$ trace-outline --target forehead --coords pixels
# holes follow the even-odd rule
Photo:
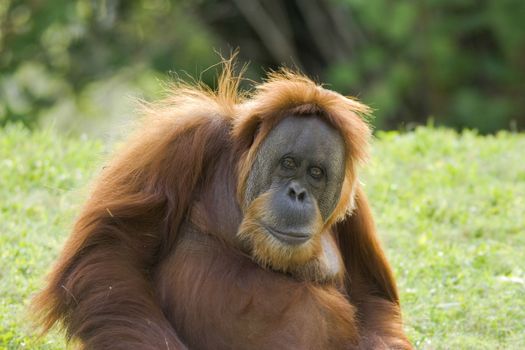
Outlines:
[[[342,137],[337,130],[317,116],[288,116],[278,123],[272,130],[267,137],[267,142],[273,145],[275,151],[282,154],[299,152],[313,158],[325,159],[331,157],[340,158],[344,158],[344,142]]]

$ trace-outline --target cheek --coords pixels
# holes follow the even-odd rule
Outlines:
[[[342,178],[335,181],[329,182],[322,193],[320,193],[318,202],[319,204],[319,210],[325,222],[331,217],[335,210],[341,198],[341,194],[343,182]]]
[[[257,197],[247,205],[244,215],[244,221],[248,220],[251,221],[257,222],[257,224],[273,219],[275,214],[273,214],[271,210],[267,210],[271,207],[271,200],[273,193],[269,191],[262,194]]]
[[[244,190],[243,203],[244,208],[247,209],[255,200],[264,195],[263,192],[272,187],[272,183],[274,179],[272,179],[271,169],[274,167],[268,159],[258,156],[255,160],[248,174],[246,181]]]
[[[332,214],[339,200],[339,193],[329,192],[325,192],[319,199],[319,210],[322,216],[324,222],[328,221],[328,220]]]

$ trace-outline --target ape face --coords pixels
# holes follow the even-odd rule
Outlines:
[[[243,205],[245,213],[244,219],[238,234],[245,246],[258,261],[277,269],[288,271],[293,270],[295,265],[304,264],[313,259],[320,258],[326,245],[321,238],[324,225],[330,217],[339,201],[341,189],[345,174],[345,144],[339,132],[316,116],[288,116],[272,129],[260,146],[247,179]]]

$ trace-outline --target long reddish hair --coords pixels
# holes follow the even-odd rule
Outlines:
[[[139,342],[146,348],[155,348],[169,344],[183,346],[161,310],[151,285],[152,271],[175,246],[181,225],[194,212],[199,212],[204,226],[213,231],[213,216],[231,215],[228,232],[239,223],[241,215],[236,200],[244,191],[246,179],[259,146],[270,130],[287,114],[314,114],[323,118],[340,131],[345,141],[347,157],[346,174],[339,202],[327,225],[332,227],[347,273],[348,296],[361,305],[383,305],[377,308],[372,307],[359,317],[373,329],[384,330],[393,338],[405,339],[401,329],[397,291],[392,274],[377,237],[370,209],[356,178],[358,167],[367,157],[370,129],[364,118],[370,110],[361,103],[328,90],[301,75],[285,70],[274,73],[252,93],[239,93],[240,76],[234,76],[231,61],[227,61],[215,92],[202,85],[174,84],[167,98],[157,103],[143,105],[144,118],[130,138],[118,150],[94,183],[91,195],[79,215],[72,232],[49,276],[47,286],[33,298],[32,307],[45,332],[60,320],[64,323],[69,337],[82,338],[86,347],[99,348],[110,345],[112,337],[120,337],[122,346]],[[228,175],[218,197],[225,197],[220,206],[209,200],[203,209],[194,207],[196,199],[217,196],[209,191],[216,171],[221,171]],[[112,304],[106,303],[108,293],[112,293]],[[106,333],[104,324],[109,324],[113,327]],[[149,320],[146,325],[136,320]],[[392,312],[379,313],[387,308]],[[370,299],[371,294],[381,299]]]

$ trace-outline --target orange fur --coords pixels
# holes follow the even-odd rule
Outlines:
[[[188,346],[207,349],[293,348],[302,349],[374,349],[382,347],[412,349],[403,332],[397,291],[393,275],[379,243],[368,204],[357,180],[358,166],[366,159],[370,129],[361,116],[369,113],[368,107],[323,88],[301,75],[286,71],[274,73],[251,94],[238,93],[239,78],[232,73],[231,61],[226,64],[216,92],[200,85],[176,84],[163,102],[144,105],[145,120],[103,171],[78,218],[73,230],[48,278],[47,286],[33,299],[32,307],[45,331],[61,321],[69,338],[78,339],[85,349],[184,349]],[[250,205],[242,201],[246,180],[261,143],[275,125],[288,114],[317,114],[339,130],[346,143],[346,175],[338,204],[332,216],[325,222],[318,221],[319,232],[310,244],[295,252],[268,242],[260,228],[250,226],[250,220],[266,213],[264,196]],[[334,279],[320,281],[330,272],[322,252],[337,247],[340,267],[333,271]],[[266,269],[266,265],[297,274],[298,279]],[[241,250],[248,240],[257,253],[251,257]]]

